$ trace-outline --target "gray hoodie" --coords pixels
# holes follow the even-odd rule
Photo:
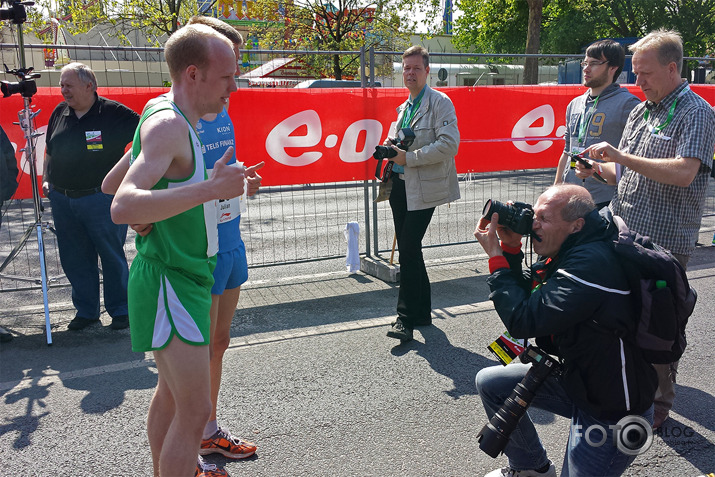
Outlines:
[[[589,96],[590,89],[582,95],[575,98],[568,104],[566,113],[567,125],[565,136],[565,152],[575,152],[596,143],[605,141],[617,148],[625,125],[632,109],[642,101],[615,82],[604,89],[598,97],[595,110],[591,111],[596,99]],[[615,192],[615,187],[601,183],[592,177],[584,181],[575,176],[575,171],[570,167],[565,167],[564,172],[564,182],[582,185],[588,189],[596,203],[611,201]],[[579,135],[582,130],[584,120],[588,122],[587,128],[583,131],[582,140],[579,144]]]

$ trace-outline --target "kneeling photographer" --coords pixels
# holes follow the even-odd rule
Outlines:
[[[563,184],[550,187],[539,197],[533,209],[533,222],[530,226],[534,252],[540,257],[528,270],[522,271],[521,236],[504,225],[510,225],[524,234],[523,213],[513,213],[516,206],[497,204],[497,212],[482,218],[473,234],[489,256],[491,301],[511,336],[518,339],[535,338],[540,349],[560,360],[560,373],[541,373],[541,385],[536,385],[530,405],[572,419],[561,476],[620,476],[641,450],[652,425],[654,394],[657,384],[655,371],[635,346],[617,336],[631,333],[636,321],[627,279],[611,246],[612,235],[607,209],[600,216],[588,191],[580,186]],[[508,467],[491,472],[488,476],[557,476],[527,412],[520,421],[508,408],[528,407],[515,389],[531,370],[542,371],[542,358],[538,356],[528,364],[516,363],[482,369],[476,376],[477,388],[490,421],[480,433],[480,447],[494,457],[501,450],[510,458]],[[516,228],[508,220],[519,218]]]

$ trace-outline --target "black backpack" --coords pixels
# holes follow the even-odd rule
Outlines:
[[[697,293],[689,284],[685,270],[670,252],[652,241],[649,237],[641,235],[629,229],[621,217],[611,215],[609,210],[607,217],[617,233],[613,242],[614,250],[621,259],[622,266],[627,276],[634,299],[638,321],[632,340],[641,350],[645,359],[653,364],[667,364],[678,360],[682,355],[686,347],[685,329],[689,318],[693,312],[697,298]]]

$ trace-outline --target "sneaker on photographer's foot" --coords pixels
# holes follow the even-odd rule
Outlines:
[[[657,430],[661,428],[664,422],[668,419],[669,415],[669,411],[667,410],[656,409],[654,412],[654,422],[652,428],[653,430]]]
[[[3,327],[0,327],[0,342],[5,343],[13,340],[13,335]]]
[[[549,462],[548,468],[542,472],[538,470],[520,470],[522,471],[515,470],[507,466],[501,469],[495,470],[485,475],[485,477],[557,477],[554,465]]]
[[[400,319],[398,318],[388,331],[387,334],[388,337],[395,338],[400,340],[404,343],[413,340],[413,329],[408,327],[404,325]]]
[[[220,469],[214,464],[209,464],[204,462],[203,458],[199,454],[195,473],[195,477],[227,477],[228,473],[224,469]]]
[[[206,455],[214,453],[219,453],[228,458],[235,459],[241,459],[249,457],[255,453],[257,448],[255,444],[244,441],[234,436],[229,432],[219,427],[218,431],[214,435],[207,439],[203,439],[199,453],[202,455]]]

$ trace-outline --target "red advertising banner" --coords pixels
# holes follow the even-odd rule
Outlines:
[[[261,171],[264,185],[284,185],[373,179],[375,169],[374,147],[385,140],[396,118],[396,109],[407,97],[407,90],[402,88],[347,89],[247,89],[238,90],[232,97],[229,112],[235,124],[237,155],[248,166],[264,160],[266,165]],[[459,173],[555,167],[562,150],[566,107],[571,99],[585,91],[580,85],[540,85],[536,86],[490,86],[441,89],[452,99],[456,109],[461,140],[456,162]],[[23,108],[23,98],[17,95],[0,100],[0,123],[18,150],[25,147],[23,131],[16,125],[18,111]],[[118,101],[139,112],[147,100],[166,90],[162,88],[99,88],[99,95]],[[57,88],[39,88],[32,102],[33,108],[40,111],[34,122],[39,132],[44,132],[51,112],[62,99]],[[17,198],[31,197],[28,163],[19,151],[17,157],[23,174]],[[711,104],[715,104],[715,85],[692,85],[692,89]],[[37,168],[41,174],[45,145],[44,135],[37,139]],[[630,91],[643,99],[639,87],[629,86]]]

